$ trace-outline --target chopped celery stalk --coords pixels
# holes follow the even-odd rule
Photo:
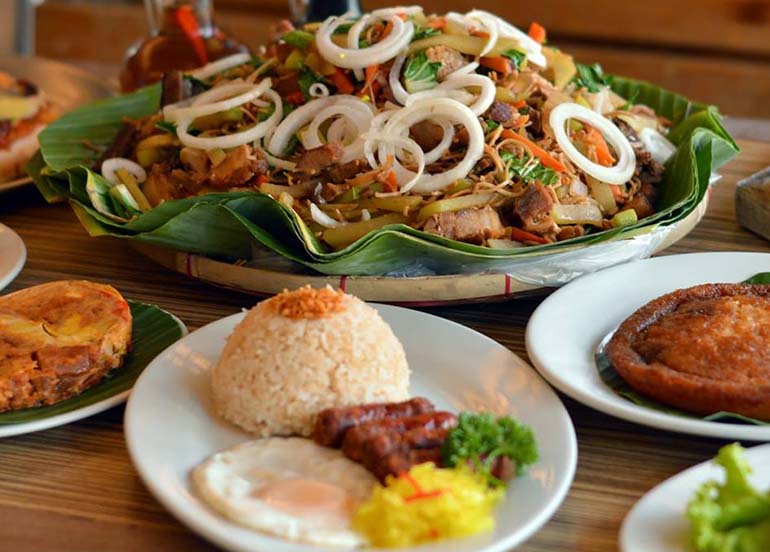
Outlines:
[[[259,184],[258,188],[263,193],[268,194],[275,198],[280,198],[281,194],[285,193],[295,198],[300,198],[308,195],[308,190],[301,186],[290,186],[274,184],[269,182],[266,182]]]
[[[295,48],[306,49],[313,43],[315,38],[314,34],[305,30],[294,29],[282,35],[281,39]]]
[[[497,101],[508,102],[515,102],[517,101],[516,97],[510,89],[505,87],[497,86],[495,94],[495,98]]]
[[[493,249],[515,249],[525,247],[523,243],[517,241],[506,239],[487,239],[487,246]]]
[[[424,220],[436,214],[444,212],[451,212],[458,211],[469,208],[480,207],[487,204],[494,198],[495,194],[489,193],[482,193],[480,194],[473,194],[447,199],[439,200],[427,205],[420,210],[418,216],[418,220]]]
[[[602,212],[596,205],[590,204],[556,204],[552,209],[551,215],[557,224],[589,224],[601,226],[603,219]]]
[[[120,183],[113,186],[109,191],[110,196],[122,205],[128,209],[140,212],[139,206],[133,197],[125,184]]]
[[[206,130],[218,127],[224,124],[242,120],[244,116],[243,112],[240,107],[235,107],[224,111],[196,118],[191,125],[192,128],[199,130]]]
[[[137,144],[136,149],[138,150],[154,148],[169,147],[181,145],[175,134],[164,133],[162,134],[156,134],[148,137],[142,140]]]
[[[304,64],[304,54],[298,49],[294,49],[288,56],[284,62],[284,65],[287,69],[298,70],[302,68]]]
[[[304,63],[306,67],[318,74],[325,76],[330,76],[336,72],[335,66],[325,60],[316,52],[310,52],[305,58]]]
[[[590,109],[594,109],[593,108],[589,101],[581,95],[578,95],[575,102],[582,106]]]
[[[609,184],[597,180],[589,176],[587,178],[590,195],[596,200],[604,214],[609,215],[614,215],[618,209],[615,199]]]
[[[360,195],[359,187],[353,186],[344,192],[333,201],[336,203],[351,203],[357,201]]]
[[[613,227],[619,227],[628,225],[636,223],[638,219],[636,211],[632,209],[626,209],[615,214],[610,221]]]
[[[281,192],[281,193],[278,198],[278,201],[287,207],[291,209],[293,207],[294,199],[291,195],[285,192]]]
[[[224,161],[227,156],[226,152],[220,148],[208,151],[207,154],[214,168]]]
[[[376,197],[360,201],[359,206],[369,210],[381,210],[402,213],[416,209],[422,202],[421,196],[391,196],[389,197]]]
[[[354,242],[372,231],[387,225],[402,223],[406,220],[402,215],[395,213],[391,213],[382,216],[373,218],[367,221],[363,221],[345,224],[334,228],[328,228],[323,233],[323,240],[336,249],[341,249]]]
[[[161,149],[157,148],[146,148],[144,149],[136,149],[136,155],[137,161],[139,165],[145,168],[152,166],[153,164],[161,159]]]
[[[547,47],[543,49],[543,53],[547,60],[549,69],[552,74],[554,86],[559,90],[563,90],[576,74],[577,70],[573,58],[569,55],[557,49]]]
[[[410,55],[430,47],[443,45],[458,51],[461,53],[474,56],[479,55],[487,45],[489,39],[481,37],[471,36],[467,34],[457,35],[445,33],[432,36],[412,42],[409,46],[408,51]],[[516,49],[520,48],[520,44],[517,39],[509,37],[500,37],[491,51],[485,54],[488,57],[500,56],[505,52],[511,49]]]
[[[150,210],[152,208],[149,202],[141,190],[134,176],[124,169],[118,169],[115,173],[128,190],[138,206],[138,210],[142,211],[142,212]]]
[[[473,185],[473,181],[467,178],[463,178],[456,181],[445,191],[445,195],[452,195],[458,192],[471,188]]]

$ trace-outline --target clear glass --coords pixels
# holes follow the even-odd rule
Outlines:
[[[213,2],[209,0],[144,0],[150,33],[148,37],[135,43],[127,53],[126,60],[120,78],[122,91],[128,92],[160,80],[164,73],[175,69],[188,70],[198,67],[217,59],[234,53],[248,51],[246,46],[225,35],[213,22]]]

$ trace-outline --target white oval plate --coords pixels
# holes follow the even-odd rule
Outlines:
[[[0,291],[8,285],[14,280],[24,266],[27,254],[25,245],[20,237],[9,227],[0,223]]]
[[[534,312],[527,327],[526,340],[528,354],[534,365],[551,384],[574,399],[602,412],[637,423],[666,430],[729,439],[770,441],[770,425],[759,426],[709,421],[669,414],[640,406],[618,395],[603,383],[596,368],[594,356],[602,340],[636,310],[653,299],[675,290],[705,283],[740,282],[760,272],[770,272],[770,254],[723,252],[719,253],[700,253],[652,258],[607,269],[578,279],[553,293]]]
[[[685,516],[687,504],[701,484],[712,479],[724,482],[724,470],[710,460],[688,469],[670,478],[657,486],[643,496],[628,513],[621,527],[619,538],[621,552],[683,552],[688,550],[689,522]],[[747,450],[746,457],[755,471],[750,478],[751,483],[759,489],[767,489],[770,483],[770,445],[762,445]]]
[[[0,424],[0,438],[8,437],[36,432],[64,425],[93,416],[125,402],[128,398],[132,390],[128,389],[115,394],[95,403],[66,412],[32,421],[7,424]],[[188,331],[184,323],[174,314],[164,311],[178,324],[182,336],[187,335]]]
[[[550,518],[564,498],[573,479],[577,454],[576,438],[570,418],[558,397],[529,366],[502,345],[466,327],[434,316],[393,306],[374,305],[403,344],[412,370],[411,394],[430,397],[438,407],[453,410],[483,410],[501,414],[510,414],[534,428],[540,451],[540,459],[526,475],[510,484],[507,498],[498,509],[496,531],[487,534],[420,547],[420,551],[487,552],[507,550],[529,537]],[[272,552],[308,552],[317,548],[277,539],[236,525],[219,516],[195,496],[189,481],[190,470],[215,452],[251,439],[249,435],[215,416],[209,394],[209,370],[219,357],[227,337],[244,315],[239,313],[209,324],[175,343],[153,361],[136,383],[125,413],[125,433],[132,461],[149,489],[162,504],[191,529],[215,543],[230,550]]]

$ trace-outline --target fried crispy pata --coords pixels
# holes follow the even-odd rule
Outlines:
[[[770,286],[733,284],[706,284],[673,292],[652,301],[638,310],[622,324],[607,346],[606,353],[614,367],[626,382],[639,392],[665,403],[694,413],[705,414],[728,411],[770,421]]]
[[[77,395],[101,381],[107,373],[121,365],[131,341],[132,321],[129,305],[116,289],[110,286],[83,281],[59,281],[36,286],[0,297],[0,412],[43,405],[49,405]]]

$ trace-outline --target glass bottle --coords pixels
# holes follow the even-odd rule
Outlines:
[[[144,0],[150,29],[150,36],[132,46],[127,53],[125,64],[120,76],[121,88],[123,92],[128,92],[160,80],[164,72],[176,69],[189,70],[234,53],[249,51],[247,47],[227,36],[213,23],[212,14],[213,8],[211,0]]]
[[[295,24],[302,24],[307,22],[322,21],[332,15],[340,15],[347,12],[351,12],[355,16],[361,15],[361,8],[358,0],[289,0],[289,5],[292,19]]]

